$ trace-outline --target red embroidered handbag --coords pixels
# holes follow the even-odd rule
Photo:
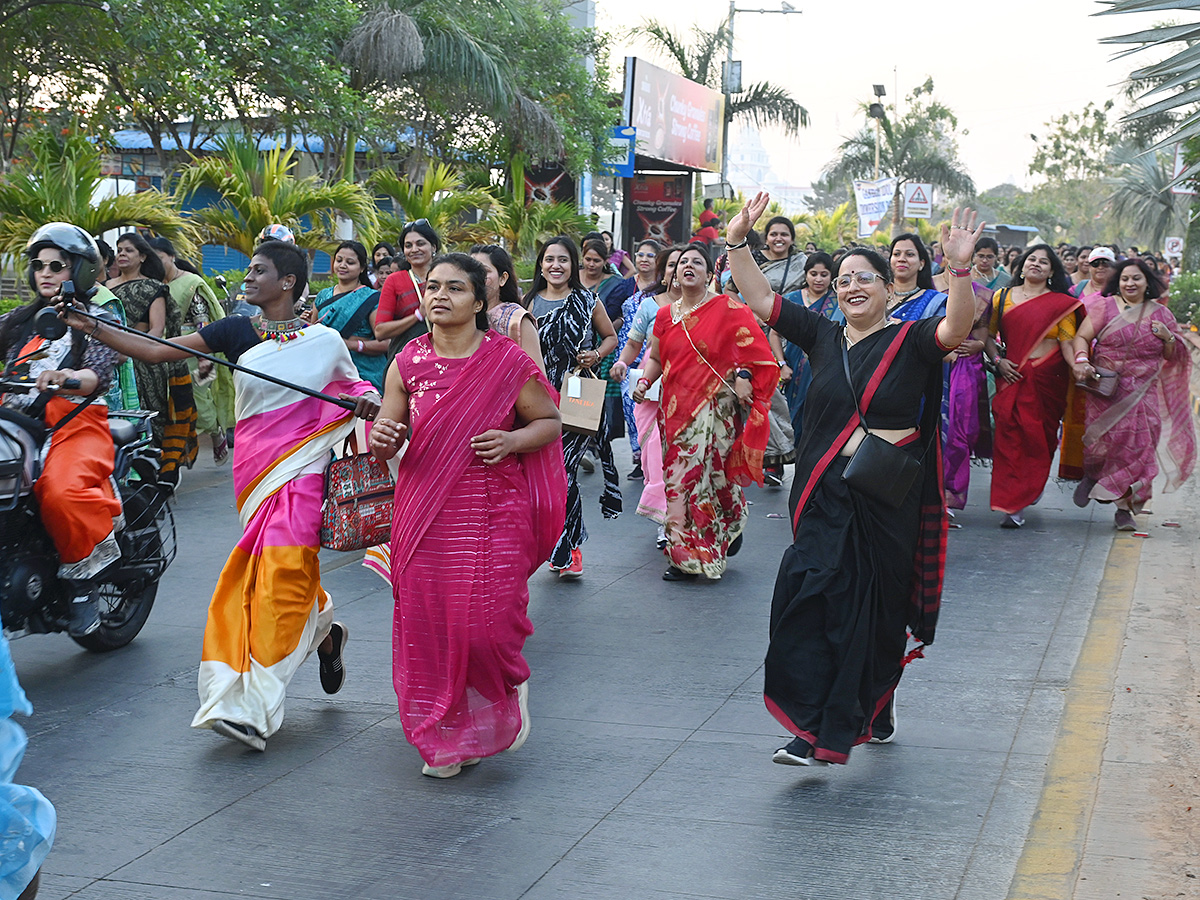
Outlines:
[[[347,449],[353,438],[353,434],[343,448],[343,456],[330,462],[325,471],[324,494],[320,540],[322,547],[340,551],[360,550],[390,541],[393,515],[395,483],[387,466],[369,453],[349,453]]]

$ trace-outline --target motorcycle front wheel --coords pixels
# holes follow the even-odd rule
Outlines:
[[[89,635],[71,637],[77,644],[92,652],[107,652],[126,646],[135,638],[147,621],[157,594],[160,575],[155,577],[136,577],[99,583],[100,627]],[[174,554],[174,525],[169,508],[156,485],[144,483],[128,490],[122,489],[123,510],[127,521],[127,531],[119,538],[125,558],[135,562],[165,559],[164,569]],[[164,535],[168,536],[170,547],[164,546]],[[136,541],[128,537],[136,532]]]

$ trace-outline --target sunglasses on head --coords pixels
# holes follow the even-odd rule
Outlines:
[[[34,259],[30,261],[30,269],[36,273],[48,268],[50,272],[56,274],[68,268],[69,264],[59,260],[44,261],[40,259]]]

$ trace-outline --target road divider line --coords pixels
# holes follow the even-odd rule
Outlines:
[[[1142,541],[1117,536],[1110,550],[1085,638],[1066,690],[1063,714],[1047,769],[1042,791],[1008,894],[1008,900],[1069,900],[1073,898],[1097,792],[1116,675],[1121,656],[1140,561]]]

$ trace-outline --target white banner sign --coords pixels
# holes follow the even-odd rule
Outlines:
[[[1184,237],[1166,237],[1164,244],[1164,255],[1168,257],[1181,257],[1184,249]]]
[[[869,237],[876,229],[886,216],[893,200],[898,180],[893,177],[873,182],[855,181],[854,188],[858,218],[858,238]]]
[[[928,183],[910,183],[905,184],[904,191],[904,208],[903,217],[928,219],[932,217],[932,205],[933,185]]]

